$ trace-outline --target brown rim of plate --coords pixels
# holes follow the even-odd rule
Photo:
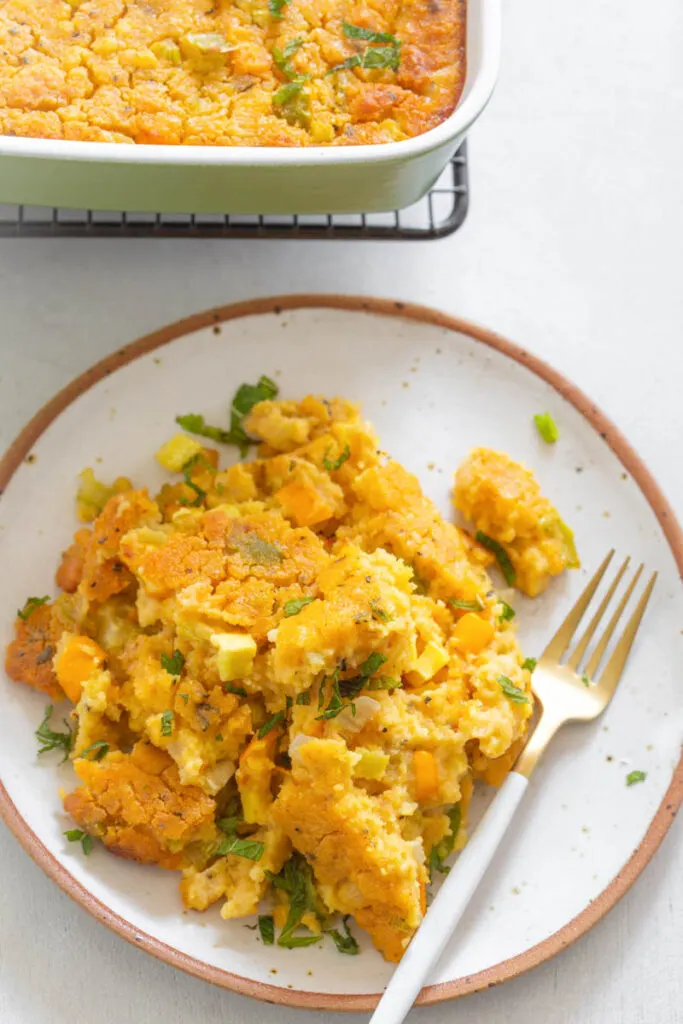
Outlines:
[[[41,434],[67,406],[98,381],[129,363],[188,333],[242,317],[306,308],[327,308],[365,312],[422,322],[469,336],[521,364],[551,385],[587,419],[637,483],[656,516],[683,577],[683,533],[668,502],[649,471],[620,431],[577,387],[543,361],[490,330],[424,306],[378,298],[323,294],[319,295],[293,295],[250,300],[199,313],[147,335],[103,359],[64,388],[35,415],[10,446],[0,462],[0,495]],[[67,893],[99,921],[137,947],[194,976],[227,989],[268,1002],[312,1010],[369,1011],[377,1005],[379,994],[349,995],[294,991],[250,980],[199,961],[136,929],[87,891],[46,848],[24,820],[0,782],[0,815],[34,861]],[[551,936],[526,951],[481,972],[424,988],[416,1002],[420,1005],[434,1004],[491,987],[521,974],[560,953],[595,925],[626,893],[657,850],[683,801],[683,755],[675,770],[670,785],[641,843],[609,885],[580,913]]]

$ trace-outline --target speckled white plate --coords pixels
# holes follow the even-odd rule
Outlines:
[[[667,503],[627,442],[576,388],[519,348],[481,329],[428,310],[385,301],[317,296],[256,301],[203,314],[167,328],[106,359],[54,398],[25,429],[0,463],[0,507],[0,639],[9,640],[13,616],[29,594],[52,593],[56,560],[76,527],[73,502],[77,473],[90,464],[104,480],[123,474],[154,487],[163,480],[152,454],[174,431],[174,414],[198,410],[211,422],[225,422],[231,396],[240,383],[266,373],[278,380],[284,398],[316,392],[359,400],[387,448],[414,473],[447,516],[452,471],[472,445],[499,447],[529,464],[575,531],[585,569],[567,575],[534,603],[515,598],[523,649],[534,656],[610,546],[660,571],[660,580],[618,694],[602,720],[562,731],[537,774],[506,840],[421,1001],[432,1002],[498,983],[554,955],[598,920],[627,889],[653,854],[682,799],[683,767],[679,762],[683,720],[683,689],[678,668],[683,660],[681,573],[683,538]],[[222,922],[217,910],[201,915],[182,911],[176,875],[118,860],[98,846],[88,859],[62,836],[67,825],[57,788],[70,785],[72,770],[50,755],[37,760],[35,734],[46,700],[2,678],[3,715],[0,724],[0,812],[25,848],[52,878],[99,919],[134,944],[198,976],[246,994],[291,1005],[337,1009],[370,1009],[392,971],[364,938],[361,955],[351,962],[331,947],[289,951],[265,946],[243,922]],[[533,413],[551,411],[562,433],[556,446],[544,445],[532,425]],[[648,773],[644,783],[627,788],[626,774],[636,768]]]

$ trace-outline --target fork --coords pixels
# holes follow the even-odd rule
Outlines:
[[[538,706],[537,724],[526,745],[474,834],[448,875],[390,981],[371,1019],[370,1024],[400,1024],[408,1013],[429,974],[438,962],[446,945],[491,861],[527,788],[529,778],[550,741],[561,726],[570,721],[589,721],[600,715],[608,705],[616,689],[657,578],[657,572],[651,576],[600,675],[599,670],[626,607],[634,593],[644,568],[641,563],[611,616],[590,657],[586,660],[588,648],[613,599],[630,563],[629,557],[624,561],[573,650],[569,650],[576,631],[611,563],[615,549],[609,552],[540,657],[533,672],[533,688]]]

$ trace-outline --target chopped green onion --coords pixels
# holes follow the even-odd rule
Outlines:
[[[169,736],[173,733],[174,717],[174,713],[170,710],[166,710],[162,713],[161,720],[161,735],[165,736]]]
[[[492,538],[481,531],[477,531],[475,535],[475,540],[494,554],[498,562],[499,566],[508,586],[513,586],[516,581],[516,574],[509,557],[503,546]]]
[[[328,472],[332,472],[338,470],[350,457],[351,453],[350,446],[347,444],[337,459],[333,460],[329,459],[326,453],[323,459],[323,465]]]
[[[470,601],[453,598],[447,598],[446,600],[456,609],[465,611],[478,612],[484,609],[483,603],[479,600]]]
[[[534,422],[541,437],[546,443],[551,444],[555,443],[559,437],[559,430],[552,416],[548,413],[534,415]]]
[[[498,600],[502,607],[502,611],[498,618],[500,622],[512,620],[516,614],[514,609],[506,602],[500,599]]]
[[[35,597],[29,597],[26,601],[23,609],[17,611],[17,616],[25,622],[31,614],[36,608],[45,604],[50,600],[49,596],[45,596],[41,598]]]

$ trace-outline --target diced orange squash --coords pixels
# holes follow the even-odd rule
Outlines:
[[[490,643],[494,636],[495,631],[493,626],[490,622],[474,612],[469,612],[460,618],[453,631],[454,642],[459,651],[466,654],[478,654]]]
[[[98,644],[87,636],[73,635],[68,638],[55,659],[54,666],[56,675],[59,683],[69,699],[76,704],[80,698],[82,686],[85,681],[91,674],[102,666],[106,659],[106,654]]]
[[[425,803],[436,799],[438,792],[438,771],[434,755],[428,751],[418,750],[414,752],[413,758],[415,777],[415,795],[418,803]]]
[[[294,520],[298,526],[313,526],[331,518],[334,513],[334,507],[312,486],[305,482],[293,481],[276,492],[275,497],[285,510]]]

